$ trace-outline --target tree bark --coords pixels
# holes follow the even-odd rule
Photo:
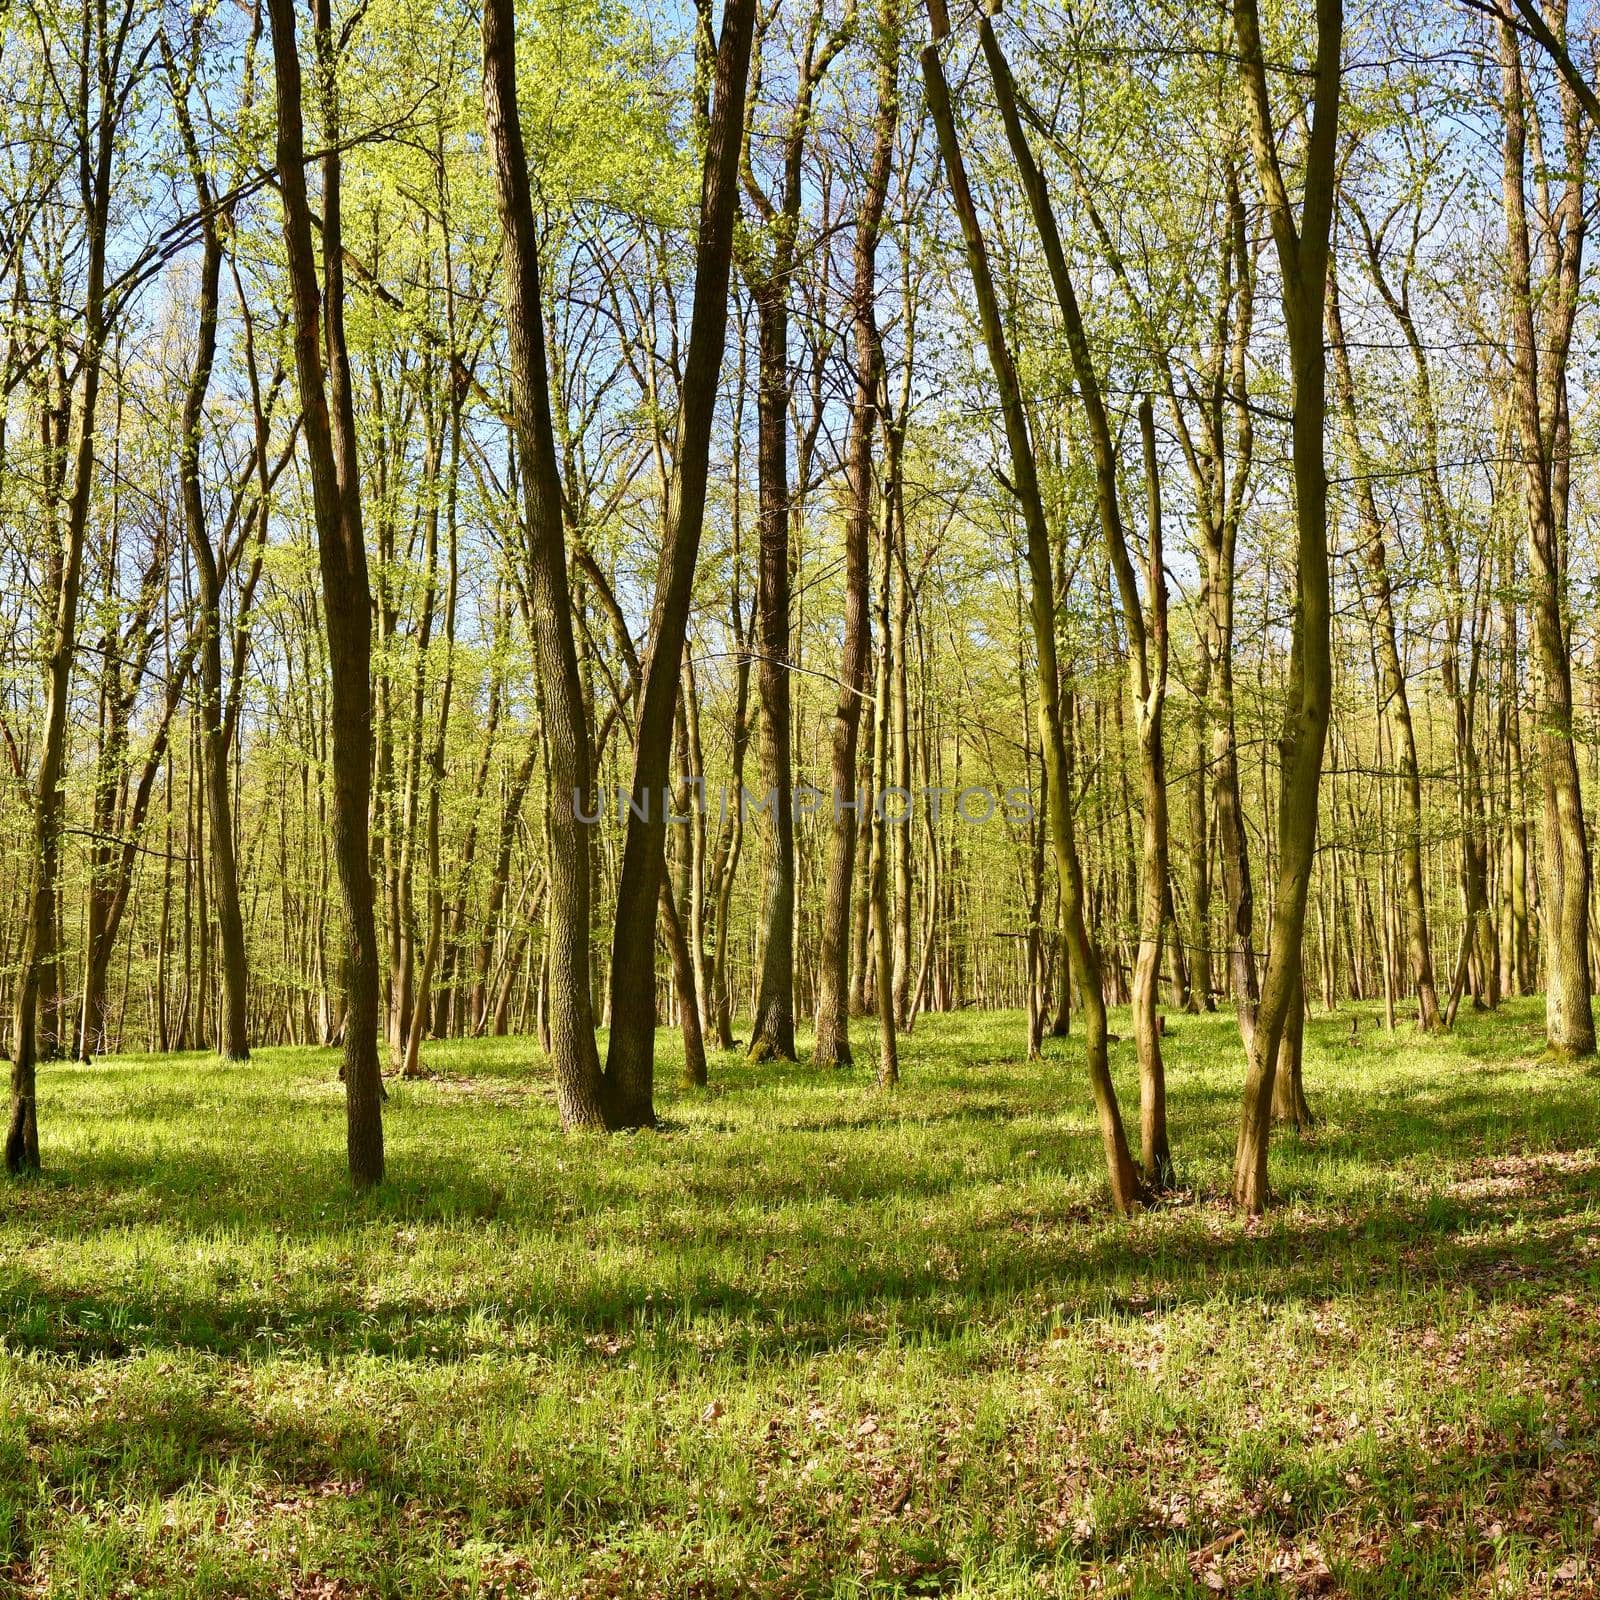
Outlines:
[[[1292,450],[1298,558],[1294,636],[1284,732],[1276,901],[1267,965],[1252,1035],[1235,1157],[1232,1198],[1252,1215],[1263,1211],[1268,1199],[1267,1163],[1278,1048],[1289,1012],[1301,985],[1301,949],[1307,895],[1315,848],[1319,783],[1331,703],[1330,603],[1324,434],[1326,403],[1324,307],[1334,197],[1343,43],[1342,0],[1317,0],[1317,40],[1312,119],[1304,157],[1302,213],[1297,227],[1280,164],[1255,0],[1233,0],[1234,29],[1254,151],[1280,266],[1291,364]]]
[[[1544,805],[1541,837],[1547,1042],[1552,1053],[1582,1057],[1594,1053],[1595,1037],[1589,967],[1589,904],[1591,869],[1572,725],[1573,699],[1565,599],[1564,523],[1567,366],[1583,242],[1583,169],[1588,137],[1579,132],[1576,102],[1568,85],[1560,96],[1568,146],[1569,191],[1563,202],[1567,229],[1554,246],[1557,262],[1547,297],[1553,301],[1543,331],[1536,330],[1525,195],[1526,87],[1509,0],[1500,0],[1500,36],[1504,117],[1504,206],[1507,232],[1514,399],[1524,472]],[[1548,361],[1541,382],[1540,354]]]
[[[1381,522],[1372,488],[1371,470],[1359,432],[1354,382],[1343,328],[1336,272],[1329,273],[1326,310],[1327,330],[1333,353],[1337,397],[1352,475],[1359,529],[1377,611],[1374,635],[1387,684],[1387,696],[1399,734],[1398,751],[1406,812],[1403,826],[1402,855],[1408,955],[1418,1002],[1418,1027],[1426,1033],[1438,1030],[1441,1020],[1432,962],[1422,859],[1422,796],[1416,743],[1404,670],[1399,651]]]
[[[833,817],[823,924],[814,1061],[819,1066],[847,1066],[853,1059],[848,1035],[852,896],[861,792],[856,779],[861,705],[867,689],[870,630],[868,617],[869,551],[874,506],[873,441],[884,364],[875,316],[877,250],[892,168],[898,113],[899,32],[897,0],[888,0],[880,12],[879,63],[872,154],[857,221],[851,306],[855,387],[846,455],[850,494],[845,539],[845,615],[839,691],[832,738]],[[855,807],[846,810],[847,795]]]
[[[550,800],[550,912],[547,936],[550,1049],[562,1124],[567,1130],[604,1128],[603,1087],[594,1030],[590,976],[591,891],[588,830],[575,813],[591,792],[589,728],[578,670],[567,574],[559,473],[550,406],[533,205],[517,101],[513,0],[485,0],[483,23],[485,123],[495,168],[497,201],[504,242],[506,311],[511,356],[512,408],[523,487],[525,595],[544,688]]]
[[[758,616],[759,764],[772,851],[762,921],[761,978],[747,1054],[751,1060],[795,1060],[793,931],[795,882],[791,740],[788,431],[789,379],[787,277],[767,277],[754,290],[758,321]]]
[[[724,347],[746,85],[756,0],[727,0],[716,61],[715,83],[702,177],[695,295],[684,372],[678,441],[638,719],[632,794],[648,808],[644,817],[630,810],[618,891],[610,981],[610,1033],[604,1083],[607,1120],[616,1129],[654,1125],[655,926],[663,872],[664,802],[681,667],[705,506],[711,432]]]
[[[305,175],[301,76],[292,0],[269,0],[278,111],[277,158],[292,301],[295,358],[318,541],[332,704],[332,837],[346,921],[343,1069],[347,1107],[347,1152],[351,1179],[357,1187],[371,1187],[383,1180],[382,1086],[377,1045],[379,974],[368,835],[371,782],[371,595],[363,530],[351,383],[344,329],[339,140],[333,40],[327,0],[313,0],[323,104],[323,285],[319,292]]]
[[[1025,524],[1030,585],[1030,620],[1035,642],[1039,696],[1038,715],[1042,753],[1048,768],[1050,823],[1062,889],[1063,917],[1084,1012],[1085,1048],[1114,1207],[1125,1214],[1142,1200],[1142,1189],[1131,1158],[1108,1062],[1106,1018],[1100,969],[1084,920],[1082,871],[1073,834],[1069,753],[1064,726],[1055,634],[1056,609],[1050,541],[1026,413],[977,214],[960,151],[948,89],[935,44],[920,52],[929,110],[935,124],[943,166],[960,222],[985,342],[998,386],[1013,471],[1013,486]]]

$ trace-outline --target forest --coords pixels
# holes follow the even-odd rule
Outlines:
[[[518,0],[0,0],[0,1036],[11,1067],[0,1212],[0,1595],[1600,1595],[1600,910],[1592,863],[1600,790],[1600,420],[1592,403],[1600,323],[1588,238],[1600,197],[1600,11],[1576,0]]]

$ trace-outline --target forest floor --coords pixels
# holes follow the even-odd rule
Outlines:
[[[714,1059],[708,1092],[679,1092],[672,1036],[661,1035],[663,1132],[602,1140],[559,1137],[547,1073],[525,1041],[430,1046],[431,1080],[392,1085],[386,1120],[391,1179],[375,1197],[354,1198],[342,1178],[344,1113],[331,1052],[267,1049],[241,1070],[196,1055],[50,1067],[41,1078],[45,1176],[0,1190],[0,1594],[73,1596],[660,1595],[1595,1595],[1600,1579],[1600,1075],[1542,1059],[1539,1003],[1519,1001],[1441,1041],[1385,1033],[1369,1008],[1311,1021],[1306,1076],[1319,1127],[1274,1142],[1277,1208],[1253,1225],[1223,1204],[1240,1070],[1232,1018],[1175,1019],[1168,1047],[1174,1146],[1188,1193],[1126,1224],[1111,1220],[1076,1042],[1026,1064],[1019,1016],[926,1017],[903,1046],[901,1090],[875,1092],[869,1064],[839,1075]],[[1127,1108],[1135,1106],[1131,1044],[1114,1047]]]

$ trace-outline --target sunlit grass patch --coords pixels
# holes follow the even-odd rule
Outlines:
[[[358,1199],[342,1178],[343,1111],[331,1052],[265,1050],[245,1069],[196,1056],[52,1067],[44,1075],[45,1176],[7,1189],[0,1225],[0,1581],[19,1594],[287,1594],[1035,1595],[1588,1593],[1600,1568],[1600,1243],[1599,1080],[1583,1066],[1538,1062],[1537,1005],[1520,1002],[1438,1041],[1314,1018],[1306,1069],[1318,1127],[1274,1146],[1278,1207],[1249,1224],[1223,1205],[1241,1061],[1230,1019],[1175,1017],[1167,1047],[1182,1195],[1127,1224],[1106,1217],[1098,1146],[1074,1040],[1027,1064],[1017,1016],[924,1017],[904,1044],[899,1092],[872,1088],[870,1028],[845,1074],[714,1059],[708,1093],[677,1089],[672,1036],[661,1034],[660,1134],[563,1140],[537,1049],[520,1039],[430,1045],[430,1078],[394,1086],[386,1117],[391,1182]],[[1130,1044],[1114,1057],[1127,1106],[1135,1097]]]

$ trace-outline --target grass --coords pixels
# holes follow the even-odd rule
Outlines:
[[[1175,1150],[1190,1194],[1129,1224],[1111,1221],[1076,1044],[1025,1064],[1019,1017],[926,1018],[903,1046],[901,1091],[876,1093],[868,1065],[837,1075],[716,1060],[709,1092],[678,1093],[670,1035],[661,1035],[663,1133],[567,1141],[556,1132],[548,1074],[525,1041],[433,1045],[431,1081],[393,1086],[386,1118],[391,1182],[357,1199],[342,1181],[343,1108],[331,1053],[266,1050],[245,1070],[195,1056],[53,1066],[41,1078],[46,1175],[0,1191],[0,1594],[73,1596],[658,1595],[1594,1595],[1600,1576],[1600,1077],[1542,1059],[1538,1003],[1518,1002],[1439,1041],[1385,1035],[1369,1011],[1352,1045],[1347,1014],[1310,1024],[1306,1073],[1319,1128],[1274,1146],[1277,1209],[1250,1225],[1222,1204],[1240,1069],[1231,1020],[1178,1018],[1167,1043]],[[1115,1047],[1126,1106],[1133,1104],[1131,1045]]]

